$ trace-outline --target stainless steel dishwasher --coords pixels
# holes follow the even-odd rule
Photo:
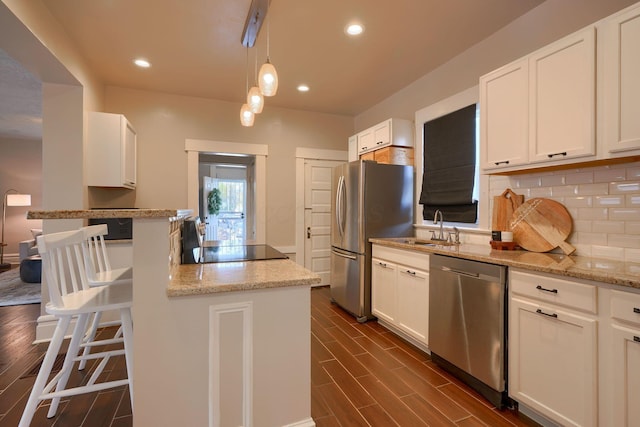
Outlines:
[[[429,344],[432,360],[468,384],[500,409],[507,403],[506,382],[506,270],[503,266],[432,254],[430,260],[429,299]]]

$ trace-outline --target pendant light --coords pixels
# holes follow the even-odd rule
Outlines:
[[[264,98],[256,82],[252,88],[248,91],[247,102],[251,111],[256,114],[258,114],[262,112],[264,105]],[[256,47],[255,63],[254,72],[254,82],[256,81],[257,77],[257,62],[258,52]]]
[[[253,126],[254,122],[255,116],[253,112],[247,103],[242,105],[240,112],[240,121],[242,126],[249,127]],[[247,46],[246,74],[246,89],[248,94],[248,48]]]
[[[275,68],[270,61],[270,20],[268,12],[266,17],[267,21],[267,56],[266,61],[262,66],[260,70],[258,80],[261,93],[265,96],[272,96],[276,95],[278,87],[278,76]]]

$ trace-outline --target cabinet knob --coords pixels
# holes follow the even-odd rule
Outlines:
[[[634,336],[633,338],[635,342],[639,342],[640,344],[640,337],[638,336]]]
[[[636,307],[634,307],[633,310],[634,313],[640,314],[640,308]]]

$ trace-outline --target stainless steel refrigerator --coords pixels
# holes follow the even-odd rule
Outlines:
[[[394,165],[359,160],[336,167],[333,171],[332,182],[331,268],[330,281],[332,300],[356,317],[358,321],[363,322],[371,318],[371,245],[368,240],[373,237],[404,237],[413,235],[413,216],[414,172],[412,166]]]

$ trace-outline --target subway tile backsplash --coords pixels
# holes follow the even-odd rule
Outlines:
[[[567,241],[577,248],[576,255],[640,262],[640,162],[549,172],[542,172],[510,176],[489,176],[489,193],[491,202],[507,188],[512,188],[516,193],[525,195],[525,200],[537,197],[549,198],[564,204],[573,218],[573,230]]]

